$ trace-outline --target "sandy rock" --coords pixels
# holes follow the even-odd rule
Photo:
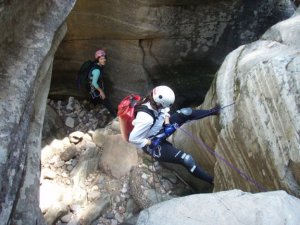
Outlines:
[[[83,224],[89,225],[90,224],[98,218],[105,209],[109,206],[110,202],[110,196],[108,195],[103,195],[102,197],[95,202],[89,205],[85,208],[83,210],[80,214],[79,217],[79,221]]]
[[[103,148],[104,148],[100,162],[100,167],[105,171],[115,177],[119,178],[125,175],[128,175],[132,167],[137,165],[138,161],[138,157],[137,155],[136,148],[132,145],[128,143],[123,141],[120,135],[111,135],[106,137],[103,144]]]
[[[77,150],[75,144],[72,143],[71,145],[64,149],[64,151],[60,154],[60,158],[64,161],[68,161],[76,156]]]
[[[55,179],[56,175],[56,173],[52,170],[48,168],[44,168],[46,169],[43,169],[41,175],[42,179],[51,179],[51,180]]]

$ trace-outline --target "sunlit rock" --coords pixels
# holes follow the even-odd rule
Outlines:
[[[200,224],[203,225],[224,225],[257,224],[268,225],[266,224],[280,225],[284,224],[291,225],[297,224],[300,219],[299,211],[300,209],[300,200],[282,191],[253,194],[244,192],[237,190],[230,190],[232,191],[227,191],[210,194],[198,194],[185,197],[177,198],[164,202],[158,204],[142,211],[137,221],[136,225],[183,225],[181,224],[190,225]]]

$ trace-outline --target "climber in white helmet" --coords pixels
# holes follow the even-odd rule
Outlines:
[[[153,112],[154,117],[148,112],[142,110],[137,112],[136,118],[132,122],[134,126],[129,136],[129,142],[134,144],[148,154],[152,155],[157,161],[181,164],[193,175],[213,185],[213,177],[209,175],[206,171],[197,164],[191,155],[175,147],[165,139],[173,133],[174,133],[177,127],[179,127],[187,121],[201,119],[207,116],[218,115],[221,107],[217,106],[210,110],[200,110],[189,108],[184,108],[179,110],[170,116],[169,112],[171,107],[175,100],[175,95],[172,89],[167,86],[158,86],[151,90],[151,91],[147,96],[137,103],[138,106],[145,106]]]

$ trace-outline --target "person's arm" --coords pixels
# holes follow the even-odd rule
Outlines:
[[[100,70],[98,69],[94,69],[92,72],[92,85],[99,91],[100,95],[101,98],[104,99],[106,98],[104,97],[106,97],[104,92],[100,87],[98,84],[98,79],[100,79],[101,73],[100,75]]]
[[[161,111],[164,115],[164,124],[167,125],[165,124],[170,124],[170,113],[169,115],[170,108],[167,107],[167,108],[162,109]]]
[[[147,145],[149,145],[152,143],[151,142],[147,137],[149,130],[150,130],[153,123],[154,122],[152,116],[147,113],[140,111],[142,112],[138,112],[136,117],[134,121],[133,122],[134,127],[130,134],[129,138],[129,142],[134,144],[141,148]]]

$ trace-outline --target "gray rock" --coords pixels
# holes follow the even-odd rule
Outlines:
[[[295,225],[299,223],[300,219],[299,210],[300,212],[300,200],[290,195],[283,191],[277,191],[253,194],[244,192],[237,190],[231,190],[233,191],[228,191],[209,194],[198,194],[174,199],[160,203],[142,211],[137,221],[136,225],[194,225],[229,225],[251,224],[272,225],[280,225],[284,224],[289,225]]]
[[[70,96],[72,97],[69,97],[67,107],[66,105],[66,110],[70,111],[71,113],[73,111],[74,107],[74,97]]]
[[[68,213],[68,214],[62,217],[61,216],[61,220],[63,223],[67,223],[70,222],[72,218],[72,214],[70,213]]]
[[[75,122],[75,120],[71,117],[67,117],[65,121],[65,124],[67,127],[74,128]]]
[[[76,154],[77,150],[75,145],[73,144],[72,144],[65,149],[64,150],[60,155],[60,158],[64,161],[68,161],[76,156]]]
[[[97,202],[92,203],[85,208],[83,210],[80,214],[80,221],[82,224],[89,225],[98,218],[100,217],[100,216],[104,211],[104,210],[108,208],[110,204],[110,196],[108,195],[103,195],[101,198],[96,201]]]
[[[58,114],[51,106],[47,106],[45,112],[45,118],[43,124],[42,136],[45,143],[44,146],[47,142],[47,144],[51,143],[52,140],[56,138],[59,139],[63,138],[66,134],[66,130],[64,126],[64,124],[61,118]]]

